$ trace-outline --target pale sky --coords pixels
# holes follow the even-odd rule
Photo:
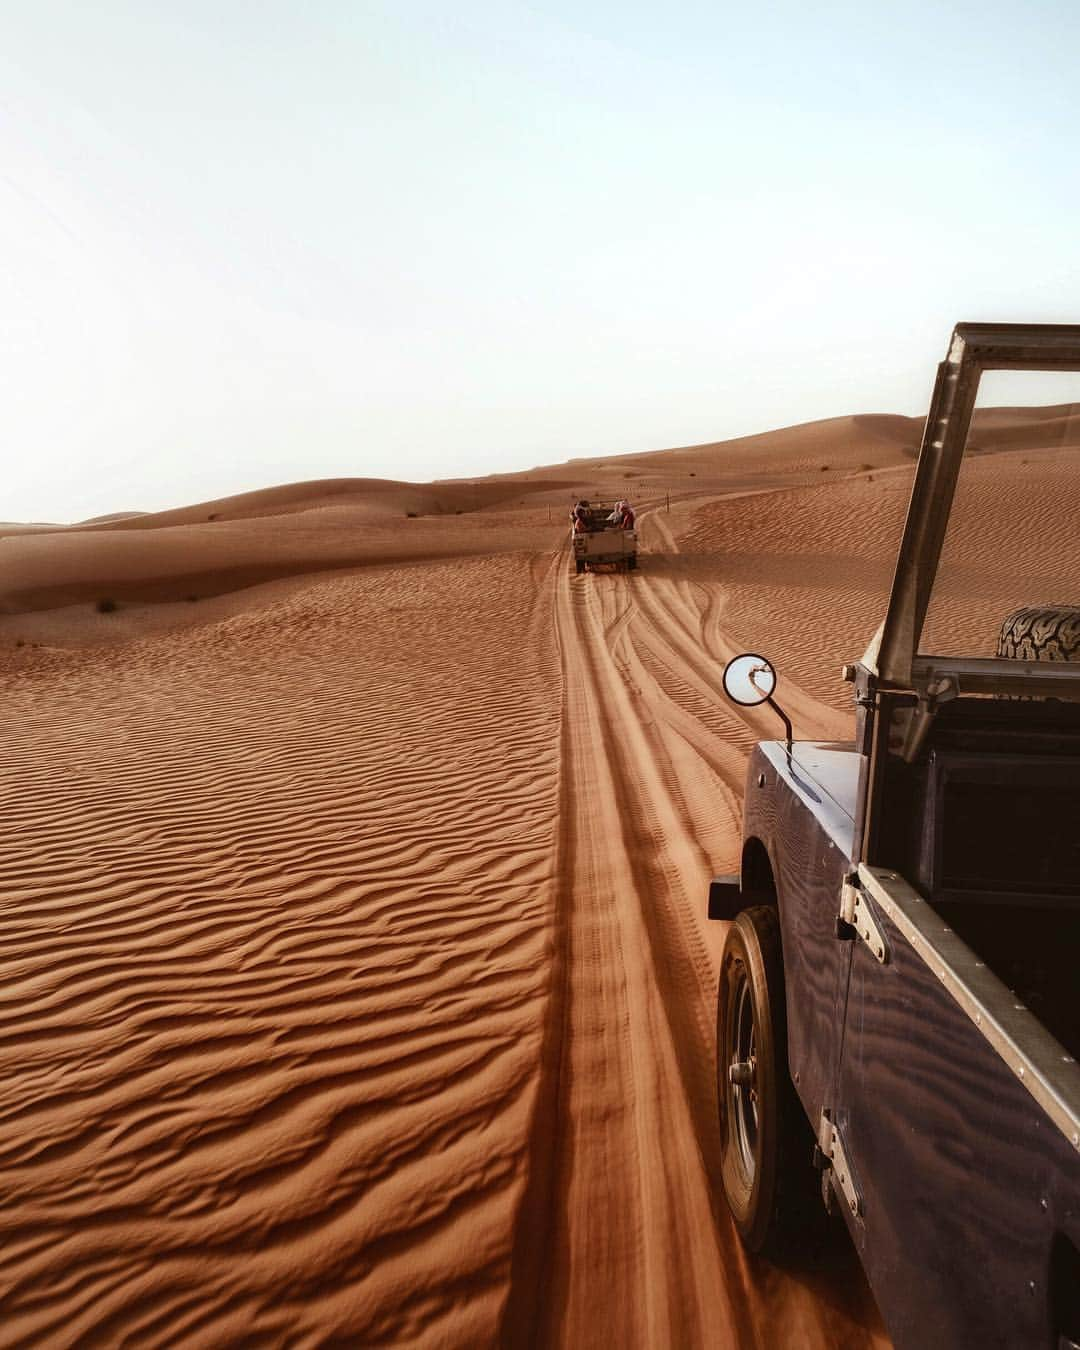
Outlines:
[[[334,475],[426,479],[520,469],[569,458],[716,440],[847,412],[924,412],[935,369],[955,320],[1080,322],[1080,5],[1073,0],[824,0],[517,3],[513,0],[212,0],[0,0],[0,519],[74,520],[113,510],[157,509],[282,482]]]

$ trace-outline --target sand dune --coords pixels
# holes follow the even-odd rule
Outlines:
[[[264,518],[345,506],[361,518],[387,516],[395,520],[404,515],[441,515],[473,511],[525,498],[539,491],[551,491],[552,482],[532,484],[519,478],[426,484],[361,478],[303,482],[262,489],[172,510],[126,513],[89,520],[72,529],[157,529],[170,526],[208,522]]]
[[[472,553],[557,547],[567,507],[578,494],[631,496],[640,506],[774,485],[778,474],[787,482],[814,481],[819,472],[842,473],[903,462],[905,448],[917,444],[918,430],[910,418],[872,419],[847,417],[726,443],[635,455],[592,463],[577,461],[523,474],[423,485],[371,479],[342,479],[283,485],[169,511],[119,514],[74,526],[0,527],[0,630],[30,641],[58,638],[57,624],[42,626],[30,618],[14,627],[4,618],[108,601],[130,605],[189,604],[283,577],[394,561],[404,563]],[[95,639],[105,641],[119,627],[126,641],[132,628],[113,622],[95,627]],[[191,610],[171,626],[201,622],[201,616]],[[79,633],[87,631],[89,621],[72,616]]]
[[[723,927],[703,920],[706,880],[736,863],[743,770],[753,740],[777,731],[769,710],[738,711],[721,697],[722,663],[745,643],[772,656],[797,735],[843,737],[852,723],[838,664],[859,654],[879,619],[911,479],[911,421],[874,414],[729,443],[544,469],[469,485],[296,484],[175,512],[6,536],[0,656],[8,693],[3,776],[0,1073],[0,1344],[321,1344],[858,1347],[888,1344],[853,1254],[842,1241],[791,1272],[746,1259],[718,1197],[713,1056],[715,981]],[[1004,443],[973,466],[970,514],[947,552],[994,614],[1017,589],[985,542],[987,520],[1005,530],[1016,492],[1041,493],[1074,519],[1080,492],[1065,458],[1047,489]],[[579,491],[632,496],[642,507],[643,568],[632,576],[571,576],[565,552],[565,501]],[[1021,542],[1018,589],[1052,571],[1062,538],[1055,528]],[[967,609],[945,624],[981,632]]]
[[[790,481],[799,475],[881,467],[897,463],[917,450],[922,432],[922,420],[894,415],[857,415],[834,418],[726,441],[658,451],[646,451],[606,461],[575,460],[552,469],[551,473],[569,468],[595,468],[606,474],[622,472],[626,479],[640,478],[644,488],[683,481],[699,493],[721,483],[728,490],[760,483],[767,485],[779,475]],[[689,478],[700,478],[700,482],[689,484]]]

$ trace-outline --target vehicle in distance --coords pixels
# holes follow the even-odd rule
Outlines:
[[[615,501],[599,502],[590,500],[574,509],[582,518],[581,523],[584,528],[575,528],[574,512],[571,516],[571,541],[574,567],[577,574],[599,567],[627,571],[637,569],[637,534],[635,529],[613,523],[611,517],[617,514]]]
[[[897,1350],[1080,1347],[1080,608],[1080,547],[1076,518],[1080,460],[1080,327],[965,324],[956,327],[935,385],[884,621],[862,662],[845,669],[857,705],[853,743],[770,741],[755,746],[746,779],[740,876],[712,882],[708,916],[729,921],[719,981],[717,1067],[724,1191],[742,1239],[751,1250],[781,1253],[826,1206],[842,1214]],[[766,658],[749,653],[728,664],[724,688],[738,703],[772,702],[777,676]]]

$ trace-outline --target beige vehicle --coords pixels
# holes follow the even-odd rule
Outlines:
[[[589,568],[610,566],[617,570],[634,570],[637,566],[637,531],[612,524],[609,519],[615,511],[615,502],[590,501],[584,510],[585,530],[575,529],[574,512],[571,513],[571,541],[576,574],[581,574]]]

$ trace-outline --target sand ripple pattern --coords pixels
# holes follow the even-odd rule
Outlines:
[[[42,654],[10,682],[0,794],[7,835],[0,863],[0,940],[5,976],[0,1002],[0,1219],[5,1257],[0,1278],[0,1343],[60,1345],[486,1343],[498,1333],[540,1053],[557,836],[560,680],[546,572],[523,555],[368,572],[318,583],[278,604],[204,629],[111,652]]]
[[[765,652],[777,664],[783,678],[834,709],[851,710],[851,690],[838,678],[842,663],[859,659],[883,616],[911,487],[911,471],[905,468],[828,485],[717,500],[700,507],[678,545],[684,555],[726,590],[724,624],[740,648]]]

